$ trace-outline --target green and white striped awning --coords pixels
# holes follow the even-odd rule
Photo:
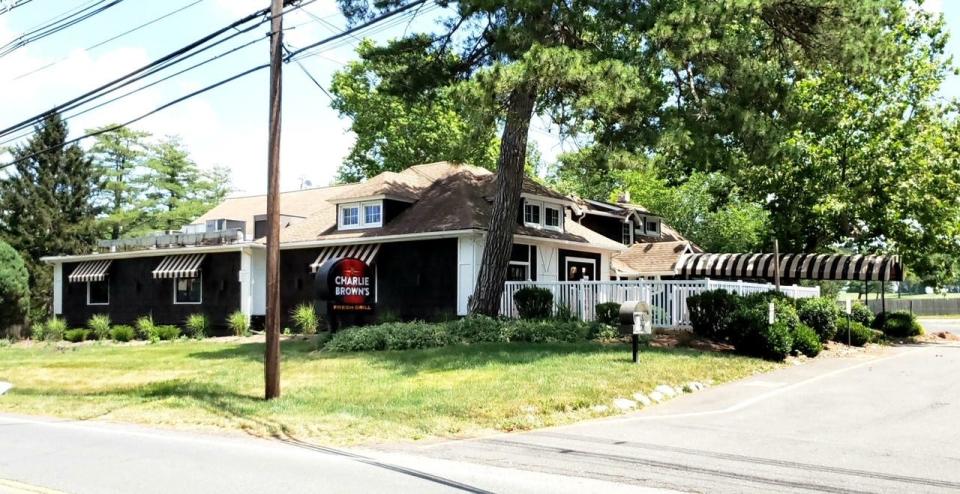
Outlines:
[[[199,276],[200,266],[206,254],[188,254],[180,255],[166,256],[152,272],[153,278],[158,279],[183,278],[195,278]]]
[[[100,260],[83,262],[77,265],[68,277],[68,282],[72,283],[87,282],[95,282],[104,281],[107,275],[108,270],[113,260]]]
[[[780,278],[784,280],[848,280],[877,281],[903,281],[903,268],[898,256],[827,254],[781,254],[779,258]],[[696,253],[684,255],[676,267],[677,275],[684,277],[701,277],[719,279],[762,279],[773,280],[775,276],[774,254],[766,253],[742,254],[725,254]]]

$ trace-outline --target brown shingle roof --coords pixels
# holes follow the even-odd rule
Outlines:
[[[680,258],[689,248],[689,243],[685,241],[662,241],[652,242],[636,243],[626,250],[615,254],[611,260],[611,268],[613,272],[628,275],[650,276],[659,275],[672,275]]]

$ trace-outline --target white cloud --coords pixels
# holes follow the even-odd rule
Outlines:
[[[920,6],[922,9],[932,13],[943,13],[943,0],[922,0],[922,4]]]

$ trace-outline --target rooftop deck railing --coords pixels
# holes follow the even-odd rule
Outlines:
[[[178,233],[158,234],[126,239],[108,240],[98,240],[98,249],[103,252],[127,251],[169,248],[193,246],[222,245],[245,241],[244,230],[236,227],[220,231],[197,233]]]

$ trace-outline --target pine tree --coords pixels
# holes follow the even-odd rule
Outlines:
[[[95,169],[92,162],[77,144],[65,146],[68,133],[67,125],[57,113],[50,113],[36,126],[34,134],[25,145],[15,147],[12,151],[12,170],[0,183],[0,236],[20,253],[26,263],[29,275],[31,297],[30,310],[33,319],[45,317],[49,312],[52,288],[52,269],[39,261],[42,256],[61,254],[76,254],[89,251],[95,240],[95,220],[98,212],[93,200],[96,180]]]
[[[146,156],[148,148],[144,140],[150,137],[149,133],[123,127],[97,136],[90,152],[101,180],[97,196],[98,202],[106,216],[100,220],[110,238],[117,239],[122,235],[128,236],[137,232],[144,222],[144,211],[138,207],[142,193],[142,185],[137,178]]]

